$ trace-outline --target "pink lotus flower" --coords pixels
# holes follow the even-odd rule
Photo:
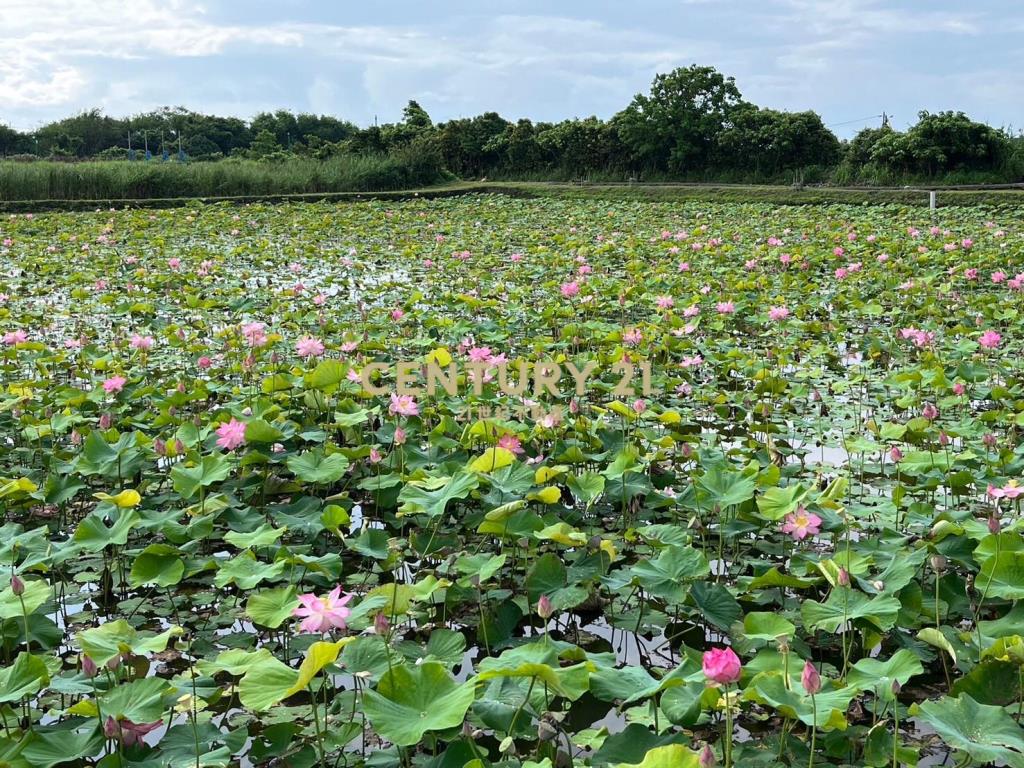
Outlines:
[[[656,306],[660,309],[666,310],[672,308],[674,305],[674,301],[672,297],[667,295],[663,295],[656,298]]]
[[[265,324],[260,322],[254,322],[242,326],[241,330],[249,347],[253,348],[257,348],[267,345],[268,339],[265,330]]]
[[[246,424],[232,417],[229,421],[221,425],[216,431],[218,438],[216,442],[217,446],[227,450],[232,451],[236,448],[245,444]]]
[[[130,341],[131,348],[144,351],[151,349],[155,341],[153,337],[149,336],[142,336],[138,334],[133,334]]]
[[[547,595],[541,595],[538,601],[536,610],[539,617],[543,620],[549,619],[553,613],[553,606],[550,599]]]
[[[678,272],[688,272],[691,268],[689,262],[681,262],[678,267]]]
[[[624,343],[630,346],[636,346],[640,344],[643,338],[641,331],[635,328],[627,331],[623,334],[623,339]]]
[[[1004,487],[996,487],[990,484],[987,486],[987,495],[992,498],[996,499],[1003,498],[1015,499],[1024,494],[1024,486],[1018,486],[1015,481],[1012,481]]]
[[[637,399],[632,403],[632,407],[633,411],[637,414],[641,414],[647,410],[647,403],[642,399]]]
[[[769,318],[774,321],[780,321],[784,320],[789,316],[790,312],[786,306],[777,306],[779,307],[772,306],[769,311]]]
[[[203,356],[198,359],[197,366],[201,369],[207,369],[211,367],[213,363],[212,359],[207,356]]]
[[[399,321],[403,318],[405,314],[403,310],[399,308],[395,308],[391,313],[391,317],[395,322]]]
[[[990,349],[995,349],[1000,345],[1002,337],[998,332],[991,330],[986,330],[979,339],[978,342],[983,348]]]
[[[957,396],[961,396],[965,393],[966,389],[965,385],[961,382],[957,382],[953,384],[952,390]]]
[[[899,463],[903,458],[903,454],[898,446],[893,446],[890,450],[889,454],[891,459],[894,463]]]
[[[104,381],[102,386],[105,392],[109,394],[120,392],[128,380],[122,376],[114,376]]]
[[[303,337],[297,341],[295,347],[297,354],[304,358],[317,357],[321,356],[324,352],[325,348],[323,343],[318,339],[311,337]]]
[[[394,445],[404,445],[407,439],[407,434],[402,427],[396,427],[394,434]]]
[[[299,628],[304,632],[317,633],[325,633],[332,629],[346,629],[346,620],[352,611],[345,606],[354,597],[351,593],[341,595],[341,586],[337,586],[327,595],[323,597],[318,597],[312,593],[301,594],[298,598],[301,604],[293,610],[292,615],[303,619]]]
[[[413,416],[418,415],[419,409],[417,404],[411,395],[399,395],[393,392],[390,397],[389,411],[392,415]]]
[[[742,666],[739,658],[731,648],[712,648],[704,653],[702,659],[702,667],[705,677],[712,681],[721,685],[725,685],[736,682],[740,679]]]
[[[817,693],[821,690],[821,677],[814,665],[808,660],[805,664],[801,677],[801,682],[803,687],[808,694],[813,695]]]
[[[720,314],[731,314],[735,312],[735,304],[731,301],[724,301],[716,303],[716,311]]]
[[[926,403],[922,410],[922,415],[926,420],[932,421],[938,417],[938,410],[935,405],[930,403]]]
[[[172,269],[176,270],[180,268],[181,264],[181,259],[176,257],[168,260],[168,266]]]
[[[492,356],[492,350],[488,347],[473,347],[468,352],[468,357],[471,362],[486,362],[490,360]]]
[[[112,716],[108,716],[103,727],[103,733],[107,738],[120,740],[126,746],[133,746],[143,742],[145,735],[163,725],[162,721],[158,720],[151,723],[137,724],[127,719],[115,720]]]
[[[575,281],[571,281],[561,285],[560,290],[562,297],[571,298],[576,296],[579,294],[580,290],[579,284]]]
[[[517,455],[525,453],[520,440],[515,434],[507,433],[500,437],[497,443],[498,447],[509,451]]]
[[[3,343],[8,346],[13,346],[26,341],[28,337],[26,331],[19,329],[14,331],[8,332],[3,336]]]
[[[804,507],[800,506],[795,513],[791,513],[785,517],[785,522],[782,527],[782,532],[791,535],[795,540],[799,541],[805,538],[809,535],[816,535],[820,532],[821,518],[813,513],[809,513]]]

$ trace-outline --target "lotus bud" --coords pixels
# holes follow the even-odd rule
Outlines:
[[[106,668],[111,671],[115,671],[119,668],[121,661],[120,655],[116,655],[109,660],[108,660],[106,664]]]
[[[100,416],[99,423],[100,429],[105,430],[110,429],[112,422],[112,418],[109,413],[105,413]]]
[[[537,609],[537,613],[540,618],[545,621],[549,619],[553,613],[553,608],[550,600],[547,595],[543,595],[538,599]]]
[[[71,433],[70,438],[72,445],[79,446],[82,442],[82,438],[81,433],[74,429]]]
[[[994,515],[990,515],[988,519],[988,529],[991,534],[998,534],[1001,528],[1000,523],[998,517]]]
[[[20,596],[24,594],[25,589],[25,585],[22,579],[16,574],[12,576],[10,585],[12,591],[15,596]]]
[[[808,660],[805,664],[801,677],[801,682],[803,687],[807,693],[813,695],[819,692],[821,688],[821,680],[820,675],[814,665]]]
[[[872,581],[872,585],[876,591],[881,592],[883,591],[885,587],[884,582],[880,580]]]
[[[103,729],[104,736],[108,739],[118,738],[120,734],[120,728],[116,720],[112,716],[108,716],[104,722]]]
[[[374,630],[376,634],[383,636],[389,631],[390,625],[388,618],[383,612],[379,612],[375,615],[374,622]]]
[[[176,455],[180,455],[184,453],[186,449],[184,444],[181,439],[176,439],[174,444],[175,450]]]
[[[995,435],[991,433],[987,433],[983,436],[982,441],[985,446],[990,448],[995,447],[997,443],[997,439]]]
[[[948,435],[945,431],[941,431],[939,437],[939,441],[940,445],[944,446],[948,446],[951,441]]]
[[[717,761],[714,752],[709,744],[705,744],[699,755],[699,763],[700,768],[713,768],[717,765]]]
[[[933,570],[937,573],[943,572],[947,563],[947,558],[940,554],[930,556],[930,563]]]
[[[845,587],[849,587],[851,583],[850,577],[848,572],[845,567],[840,567],[837,576],[837,582],[839,586]]]
[[[898,696],[901,691],[901,686],[898,680],[894,679],[892,683],[891,689],[894,695]]]
[[[82,653],[81,660],[81,665],[83,673],[89,678],[95,677],[98,673],[98,667],[94,661],[88,656]]]
[[[166,456],[167,450],[167,446],[165,441],[158,438],[154,440],[153,447],[154,451],[157,455],[162,456]]]
[[[898,463],[903,459],[903,454],[898,446],[893,446],[890,451],[890,457],[893,462]]]

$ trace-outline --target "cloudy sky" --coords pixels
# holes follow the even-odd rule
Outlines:
[[[398,120],[405,101],[415,97],[436,121],[495,109],[507,118],[555,119],[615,114],[637,92],[646,90],[654,73],[693,63],[707,64],[735,77],[745,98],[766,107],[817,110],[839,135],[847,136],[878,119],[862,120],[886,110],[899,128],[913,122],[918,110],[960,109],[995,126],[1024,127],[1024,4],[1017,0],[539,0],[368,0],[0,0],[0,121],[28,131],[45,121],[96,106],[118,117],[170,105],[245,117],[277,107],[337,115],[361,124]]]

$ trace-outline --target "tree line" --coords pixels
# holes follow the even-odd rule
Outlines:
[[[93,110],[47,124],[27,134],[0,124],[0,155],[14,159],[127,159],[130,152],[175,155],[180,151],[192,160],[208,161],[244,158],[273,162],[295,157],[325,159],[341,156],[393,155],[465,178],[697,180],[773,181],[785,180],[888,183],[919,177],[972,181],[1016,181],[1024,178],[1024,138],[974,121],[961,112],[920,113],[917,123],[904,132],[887,125],[861,130],[850,142],[841,141],[814,111],[790,112],[762,108],[744,100],[734,80],[707,66],[694,65],[656,76],[648,93],[636,95],[624,109],[607,120],[592,117],[555,122],[511,121],[494,112],[436,123],[416,101],[409,101],[399,122],[362,127],[336,117],[281,111],[260,113],[251,120],[202,114],[178,106],[125,118],[114,118]]]

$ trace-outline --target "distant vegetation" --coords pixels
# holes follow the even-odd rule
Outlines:
[[[1024,137],[974,121],[961,112],[920,113],[918,123],[903,133],[886,124],[862,130],[849,142],[840,141],[814,112],[785,112],[761,108],[744,100],[734,80],[709,67],[693,66],[656,77],[648,94],[640,94],[608,121],[594,117],[551,123],[508,120],[493,112],[436,124],[416,101],[408,102],[400,122],[361,128],[339,118],[287,112],[261,113],[250,121],[170,108],[118,120],[91,110],[24,134],[0,124],[0,194],[3,199],[199,196],[383,190],[435,183],[451,177],[538,180],[618,180],[870,184],[1007,182],[1024,180]],[[75,161],[144,160],[148,150],[149,162],[71,163]],[[188,159],[185,168],[170,169],[174,161]]]

